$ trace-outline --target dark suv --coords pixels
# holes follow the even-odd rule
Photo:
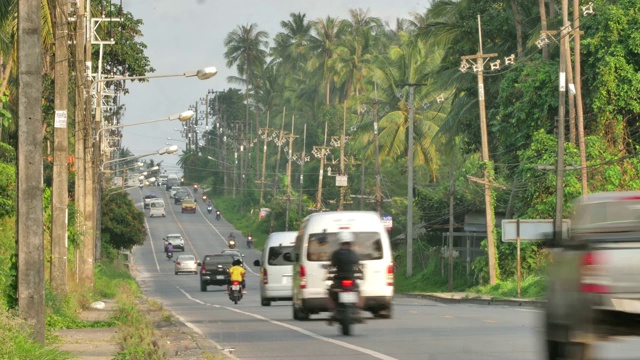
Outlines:
[[[232,265],[234,259],[233,255],[217,254],[205,255],[201,263],[200,276],[200,287],[202,292],[206,292],[209,285],[226,286],[229,278],[228,270]]]
[[[190,194],[187,192],[183,190],[179,190],[181,191],[177,191],[174,195],[174,203],[177,204],[182,204],[182,200],[188,197],[189,197]]]

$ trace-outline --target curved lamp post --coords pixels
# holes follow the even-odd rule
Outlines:
[[[104,162],[101,167],[101,171],[104,172],[105,170],[105,165],[111,164],[116,162],[129,160],[132,159],[155,155],[173,154],[177,152],[180,148],[176,145],[172,145],[161,149],[154,152],[126,157],[122,158],[115,159]]]
[[[194,111],[188,110],[177,114],[175,114],[168,117],[152,120],[142,122],[127,124],[122,124],[100,128],[96,134],[96,139],[98,139],[102,131],[115,129],[133,126],[164,121],[177,120],[184,122],[190,120],[194,115]]]

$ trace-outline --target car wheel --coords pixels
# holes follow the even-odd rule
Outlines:
[[[293,307],[293,316],[294,320],[304,321],[309,319],[309,313],[307,312],[303,309],[298,309],[294,304]]]
[[[378,310],[374,312],[373,311],[373,316],[377,318],[384,319],[388,319],[392,318],[392,309],[390,304],[386,309]]]
[[[267,298],[262,298],[261,296],[261,306],[269,306],[271,305],[271,301]]]
[[[175,271],[175,275],[178,275],[180,273],[177,271]]]
[[[207,285],[203,282],[201,280],[200,287],[201,292],[207,292]]]

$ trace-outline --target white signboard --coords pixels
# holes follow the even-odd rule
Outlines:
[[[553,219],[519,219],[519,227],[520,241],[525,242],[530,242],[541,241],[553,238],[554,226]],[[518,229],[517,219],[506,219],[502,221],[502,242],[513,242],[517,241]],[[567,238],[570,230],[570,220],[566,219],[563,219],[562,223],[563,238]]]
[[[393,224],[393,220],[391,215],[383,215],[381,220],[383,225],[387,231],[391,231],[392,229]]]
[[[56,110],[55,113],[54,127],[57,128],[66,128],[67,126],[67,111],[65,110]]]
[[[348,176],[346,175],[336,175],[336,186],[339,187],[344,187],[348,186]]]

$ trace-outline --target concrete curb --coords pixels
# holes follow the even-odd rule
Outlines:
[[[496,305],[518,307],[527,307],[540,308],[544,307],[546,302],[542,300],[520,299],[494,299],[486,297],[458,297],[445,294],[441,294],[429,293],[425,294],[417,293],[405,293],[401,295],[411,298],[415,298],[426,299],[442,303],[455,304],[466,304],[489,305]]]

